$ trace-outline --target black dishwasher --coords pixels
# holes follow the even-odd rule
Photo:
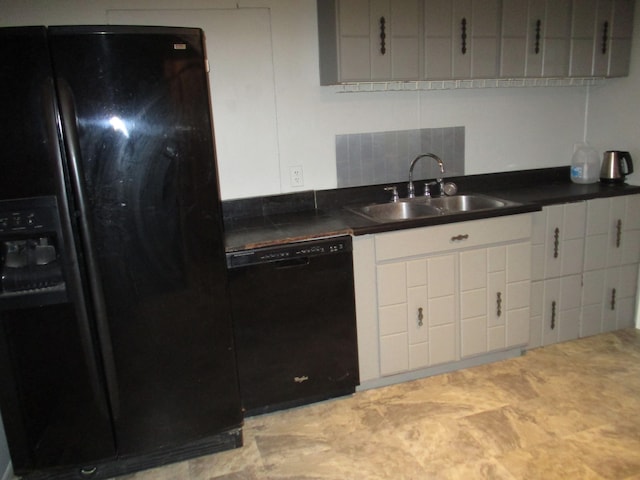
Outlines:
[[[227,259],[242,403],[246,415],[259,414],[353,393],[359,383],[351,237],[341,236],[228,253]]]

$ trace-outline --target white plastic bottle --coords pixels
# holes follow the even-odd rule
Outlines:
[[[574,152],[571,163],[570,178],[574,183],[585,184],[595,183],[599,180],[600,163],[599,154],[597,150],[589,145],[585,142],[575,146]]]

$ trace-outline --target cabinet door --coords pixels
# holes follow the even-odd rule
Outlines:
[[[324,10],[330,10],[332,1],[323,5],[319,3],[319,19],[323,20],[319,25],[321,42],[326,43],[321,46],[322,68],[330,68],[328,63],[338,61],[338,82],[362,81],[417,80],[420,74],[421,14],[420,0],[337,0],[333,8],[337,8],[337,51],[334,56],[327,50],[331,48],[330,35],[323,31],[334,27],[321,15]]]
[[[499,33],[498,29],[499,21],[499,2],[496,0],[473,0],[472,5],[471,46],[471,65],[470,78],[496,78],[498,75],[498,43]]]
[[[572,274],[581,273],[583,264],[584,238],[586,215],[586,206],[584,202],[578,202],[569,204],[547,207],[547,221],[545,245],[545,278],[550,278]]]
[[[633,24],[635,0],[613,0],[613,8],[611,26],[609,29],[611,31],[610,44],[604,47],[605,52],[604,56],[608,56],[609,65],[607,71],[607,76],[614,77],[625,76],[629,74],[630,57],[633,32]]]
[[[409,367],[407,314],[407,284],[406,265],[403,261],[390,264],[381,265],[376,268],[378,299],[378,315],[380,342],[380,374],[387,375],[407,371]]]
[[[532,281],[543,280],[545,275],[546,251],[545,253],[547,234],[547,220],[548,208],[543,208],[543,210],[532,214],[532,231],[531,242],[532,246],[531,277]]]
[[[529,322],[531,259],[531,246],[528,241],[511,245],[478,249],[460,253],[460,306],[461,328],[461,356],[466,357],[497,350],[528,344],[530,329]]]
[[[536,281],[531,283],[530,306],[530,337],[529,339],[528,348],[536,348],[542,346],[543,315],[544,309],[544,281]]]
[[[503,0],[502,13],[502,21],[500,77],[540,77],[567,76],[569,69],[569,63],[571,28],[571,0]]]
[[[499,0],[425,0],[425,79],[436,79],[495,78],[497,74],[499,7]]]
[[[453,46],[453,12],[451,0],[425,0],[424,5],[424,25],[425,30],[424,34],[425,42],[424,48],[425,64],[425,78],[430,79],[447,79],[452,78],[453,72],[452,54]]]
[[[426,258],[407,262],[407,282],[408,290],[407,315],[409,350],[409,370],[418,369],[429,365],[429,321],[427,283],[427,263]]]
[[[487,312],[487,275],[487,249],[483,248],[460,253],[459,257],[460,267],[460,307],[461,329],[461,356],[466,357],[484,353],[488,351],[487,335],[488,331]],[[492,288],[504,288],[498,285],[492,285]],[[495,274],[491,278],[492,283],[497,283],[494,278]],[[502,271],[502,278],[504,281],[504,271]]]
[[[597,48],[596,36],[600,25],[609,21],[612,0],[574,0],[573,4],[570,65],[569,75],[578,77],[583,76],[591,76],[594,71],[603,66],[599,64],[596,66],[593,61],[597,58],[600,61],[601,55],[596,56]],[[607,62],[604,60],[604,71],[602,75],[606,73]]]
[[[582,312],[580,331],[580,336],[585,337],[595,335],[603,332],[603,311],[605,292],[605,279],[606,269],[585,271],[583,275]]]
[[[458,314],[456,306],[456,254],[428,258],[428,319],[430,343],[429,348],[429,364],[433,365],[457,360],[457,322]]]
[[[457,360],[457,323],[456,254],[406,261],[402,261],[379,265],[376,269],[378,300],[378,315],[380,342],[380,374],[384,376]]]
[[[581,336],[588,336],[618,329],[632,327],[634,323],[634,317],[636,296],[638,268],[637,263],[623,266],[585,272],[583,282]]]
[[[592,55],[592,68],[589,74],[595,76],[607,76],[609,69],[609,62],[611,58],[612,50],[612,44],[613,8],[614,0],[598,0],[597,5],[594,32],[593,30]],[[573,62],[573,51],[572,53],[572,64]]]
[[[570,76],[619,76],[628,75],[630,49],[633,25],[632,24],[634,4],[633,0],[573,0],[573,5]]]
[[[513,78],[525,77],[525,70],[527,51],[527,34],[529,29],[528,0],[503,0],[502,11],[501,49],[500,66],[500,77]]]
[[[395,80],[416,80],[420,78],[420,51],[422,40],[421,15],[421,2],[417,0],[394,0],[389,2],[390,6],[391,27],[389,32],[390,40],[388,51],[391,61],[391,72],[390,79]]]
[[[544,23],[541,28],[543,29],[543,49],[542,76],[547,77],[551,77],[558,76],[563,77],[568,75],[569,67],[570,43],[571,21],[571,0],[546,0],[545,18]]]
[[[586,271],[640,262],[640,222],[638,212],[640,208],[640,195],[631,195],[631,196],[589,200],[587,204],[587,221],[585,245],[584,267]]]
[[[525,345],[529,342],[530,328],[529,322],[530,317],[531,271],[531,244],[527,242],[507,246],[506,275],[506,296],[503,300],[506,312],[506,330],[505,347],[511,347],[519,345]]]
[[[581,275],[573,275],[544,281],[543,306],[543,328],[542,341],[544,346],[561,341],[571,340],[579,337],[580,329],[580,321],[582,281]]]
[[[370,36],[370,20],[371,16],[369,0],[337,1],[338,45],[339,81],[365,81],[371,79]]]
[[[610,216],[610,199],[607,198],[587,200],[587,209],[586,230],[584,256],[584,270],[589,271],[606,268],[609,246]]]

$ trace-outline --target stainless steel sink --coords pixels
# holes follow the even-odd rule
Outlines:
[[[393,202],[360,206],[346,206],[347,210],[380,223],[424,218],[476,211],[504,208],[505,206],[517,205],[516,203],[483,195],[469,194],[444,197],[420,197]]]
[[[419,203],[414,201],[398,201],[400,202],[367,205],[358,207],[348,207],[349,210],[373,220],[381,222],[397,221],[435,216],[442,214],[441,209],[424,203],[424,202]]]
[[[504,207],[506,202],[495,198],[477,195],[456,195],[456,196],[432,198],[427,200],[430,205],[436,206],[453,213],[498,208]]]

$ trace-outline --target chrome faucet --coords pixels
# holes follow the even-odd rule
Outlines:
[[[442,161],[437,155],[430,153],[418,155],[411,163],[409,170],[408,196],[408,198],[415,198],[415,189],[413,183],[413,170],[416,163],[419,159],[427,157],[434,159],[437,162],[442,176],[444,173],[444,165]],[[442,178],[438,178],[437,182],[440,187],[440,194],[442,194]]]

